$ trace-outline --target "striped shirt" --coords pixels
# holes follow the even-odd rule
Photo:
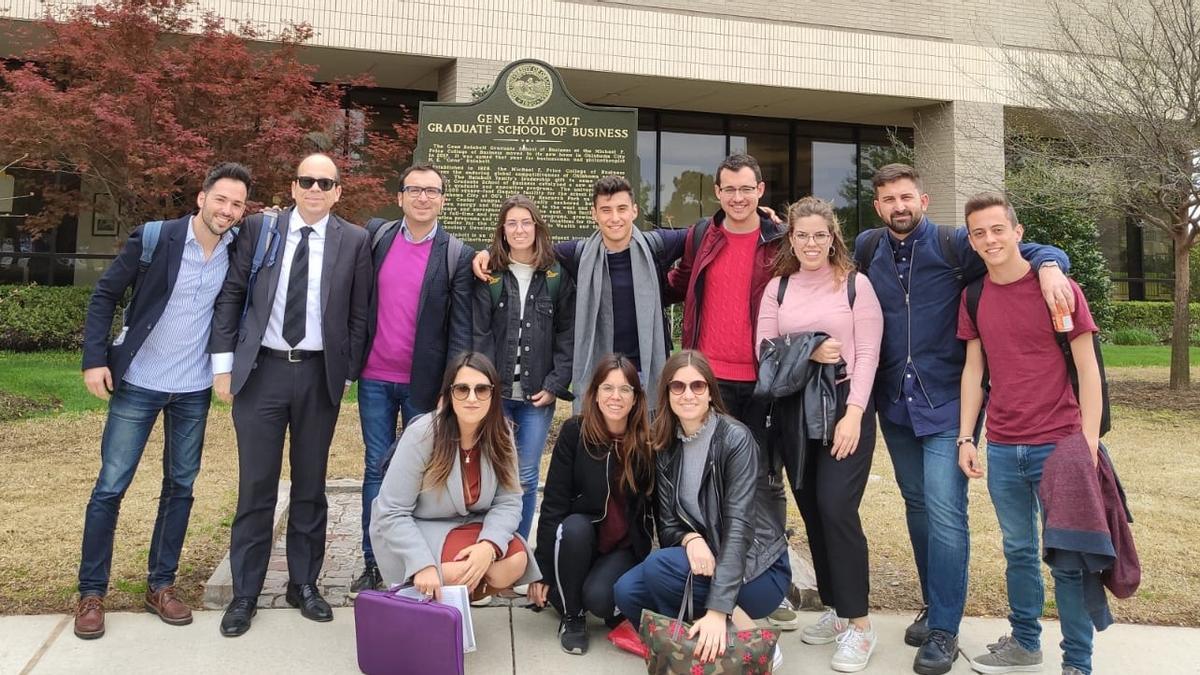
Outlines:
[[[213,375],[210,356],[206,351],[216,297],[224,281],[228,267],[228,244],[234,239],[231,231],[224,234],[209,259],[205,260],[203,246],[197,241],[193,228],[197,223],[194,216],[188,226],[179,270],[173,289],[162,314],[128,368],[123,380],[140,387],[166,393],[186,393],[204,390],[212,386]]]

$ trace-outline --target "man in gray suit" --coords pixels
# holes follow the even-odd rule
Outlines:
[[[339,171],[329,156],[314,154],[301,161],[291,187],[295,206],[280,213],[272,235],[262,252],[262,264],[252,288],[249,280],[264,217],[250,217],[243,226],[224,286],[216,302],[209,351],[213,353],[214,389],[221,400],[232,402],[239,457],[239,497],[231,534],[230,558],[235,595],[221,622],[221,634],[231,637],[247,632],[264,580],[272,546],[272,526],[285,432],[290,431],[291,492],[287,536],[289,579],[286,600],[313,621],[331,621],[333,612],[315,587],[325,553],[327,510],[325,483],[329,449],[343,394],[361,371],[367,334],[367,318],[373,276],[368,232],[330,213],[341,194]]]

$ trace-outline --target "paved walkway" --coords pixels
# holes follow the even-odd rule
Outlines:
[[[193,625],[174,628],[145,613],[109,613],[105,638],[85,642],[72,636],[70,617],[61,615],[0,617],[0,673],[41,675],[85,672],[135,674],[187,673],[328,674],[357,673],[353,609],[338,608],[333,623],[319,624],[303,619],[297,610],[261,610],[247,635],[234,639],[219,636],[220,611],[197,612]],[[557,620],[552,612],[535,613],[520,606],[500,605],[472,610],[479,650],[466,656],[467,672],[472,675],[610,675],[646,673],[641,660],[619,651],[605,641],[603,624],[591,624],[591,652],[582,658],[561,652],[555,634]],[[1200,674],[1200,633],[1199,629],[1116,625],[1097,637],[1095,662],[1098,674],[1127,675]],[[914,649],[903,645],[902,634],[910,616],[878,615],[874,619],[882,640],[866,673],[897,675],[910,673]],[[809,646],[801,643],[798,632],[783,633],[784,673],[791,675],[828,674],[833,645]],[[1008,628],[1003,619],[967,618],[963,626],[963,648],[967,654],[976,654]],[[1043,672],[1052,675],[1059,673],[1058,623],[1047,621],[1044,639],[1048,660]],[[961,657],[952,672],[957,675],[973,672]],[[402,654],[397,654],[397,673],[405,673]],[[816,613],[802,613],[802,621],[815,621]]]

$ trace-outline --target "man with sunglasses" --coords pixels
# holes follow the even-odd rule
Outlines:
[[[398,222],[375,218],[366,225],[372,241],[374,288],[369,305],[366,356],[358,391],[359,412],[365,449],[362,497],[362,545],[365,565],[362,574],[351,584],[350,595],[381,586],[382,580],[369,537],[372,504],[379,492],[388,455],[396,439],[398,417],[407,425],[416,415],[431,411],[436,405],[442,378],[449,359],[470,350],[472,334],[471,313],[472,285],[470,261],[473,252],[439,225],[438,218],[445,204],[445,179],[434,165],[416,163],[401,172],[397,200],[404,217]],[[420,344],[420,359],[414,356]]]
[[[213,354],[214,388],[220,399],[231,403],[239,456],[239,496],[231,534],[230,559],[235,597],[222,617],[221,634],[231,638],[250,629],[272,549],[273,524],[285,433],[290,433],[291,489],[286,547],[289,571],[286,600],[313,621],[332,621],[332,611],[315,586],[324,559],[327,510],[325,483],[329,449],[343,396],[362,368],[368,328],[367,321],[372,282],[369,234],[330,212],[341,196],[340,173],[330,157],[314,153],[300,162],[291,188],[295,205],[279,213],[273,236],[276,240],[247,297],[255,246],[238,246],[216,304],[209,347]],[[240,238],[257,243],[265,219],[260,215],[246,219]]]

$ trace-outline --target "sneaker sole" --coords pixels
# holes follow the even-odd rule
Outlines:
[[[1041,672],[1043,669],[1043,664],[1000,666],[992,666],[971,661],[971,667],[974,671],[988,675],[991,675],[1014,672]]]
[[[798,618],[791,621],[778,621],[768,618],[768,623],[773,627],[783,631],[793,631],[799,629],[800,623]]]
[[[105,629],[99,629],[101,630],[90,632],[83,632],[78,630],[74,630],[75,637],[85,640],[91,640],[103,637],[105,633]]]
[[[587,653],[587,649],[569,649],[560,645],[563,652],[573,655],[584,655]]]
[[[190,615],[182,619],[170,619],[162,615],[152,604],[145,602],[144,606],[148,612],[157,616],[165,623],[169,625],[177,626],[190,625],[193,621],[193,617]]]
[[[923,635],[919,635],[906,631],[904,638],[904,641],[906,645],[914,647],[919,647],[923,644],[924,640],[928,635],[928,630]]]
[[[942,667],[922,666],[914,663],[913,667],[913,671],[919,675],[943,675],[951,670],[955,661],[957,660],[958,655],[957,650],[949,665]]]
[[[817,637],[802,633],[801,637],[801,641],[810,645],[823,645],[833,643],[837,638],[837,636],[825,637]]]

